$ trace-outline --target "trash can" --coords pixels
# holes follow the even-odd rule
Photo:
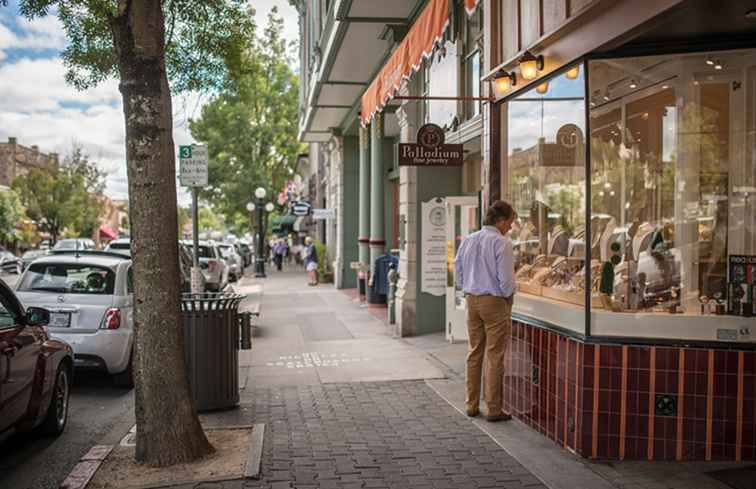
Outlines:
[[[181,306],[185,348],[185,360],[190,389],[199,412],[232,408],[239,404],[239,363],[238,350],[240,346],[240,321],[238,313],[238,306],[244,296],[236,294],[218,293],[205,293],[195,294],[187,293],[182,296]]]

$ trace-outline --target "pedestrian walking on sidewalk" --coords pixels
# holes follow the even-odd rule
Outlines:
[[[318,266],[318,257],[316,248],[311,238],[307,237],[305,240],[304,259],[305,268],[308,274],[308,285],[315,286],[318,282],[317,272]]]
[[[486,417],[488,421],[511,420],[511,415],[503,411],[503,390],[504,358],[511,331],[511,311],[516,288],[512,243],[506,236],[517,216],[511,205],[503,201],[495,201],[487,211],[482,229],[468,236],[461,245],[455,259],[456,288],[465,292],[469,343],[466,368],[466,410],[469,417],[477,416],[479,412],[481,377],[485,358],[484,395],[487,407]]]
[[[286,242],[282,239],[278,239],[275,244],[273,249],[274,255],[274,260],[276,267],[278,271],[282,271],[282,267],[285,254],[286,254],[287,248]]]

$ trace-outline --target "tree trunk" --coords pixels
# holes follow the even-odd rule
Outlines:
[[[195,460],[213,452],[200,424],[189,390],[184,361],[184,341],[180,315],[180,297],[177,234],[177,208],[171,98],[165,68],[164,19],[160,0],[119,0],[118,16],[111,19],[111,29],[118,59],[126,127],[127,170],[129,187],[132,249],[133,254],[136,346],[135,351],[135,375],[136,379],[135,408],[137,427],[136,460],[152,466],[166,466]]]

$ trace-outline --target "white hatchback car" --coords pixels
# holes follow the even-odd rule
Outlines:
[[[37,306],[50,310],[49,332],[51,336],[65,341],[73,347],[75,368],[102,370],[114,376],[114,381],[118,386],[133,388],[133,374],[132,355],[134,342],[133,321],[133,281],[130,258],[120,254],[94,251],[64,252],[53,252],[49,255],[39,258],[30,264],[17,283],[16,292],[19,299],[25,306]]]

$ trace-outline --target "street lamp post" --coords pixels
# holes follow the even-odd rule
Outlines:
[[[265,268],[264,243],[265,232],[263,222],[263,211],[271,212],[274,208],[273,204],[268,201],[267,205],[264,201],[266,194],[265,188],[260,187],[255,190],[256,203],[251,202],[247,204],[247,210],[252,211],[257,210],[258,216],[257,251],[255,274],[255,278],[266,278]]]

